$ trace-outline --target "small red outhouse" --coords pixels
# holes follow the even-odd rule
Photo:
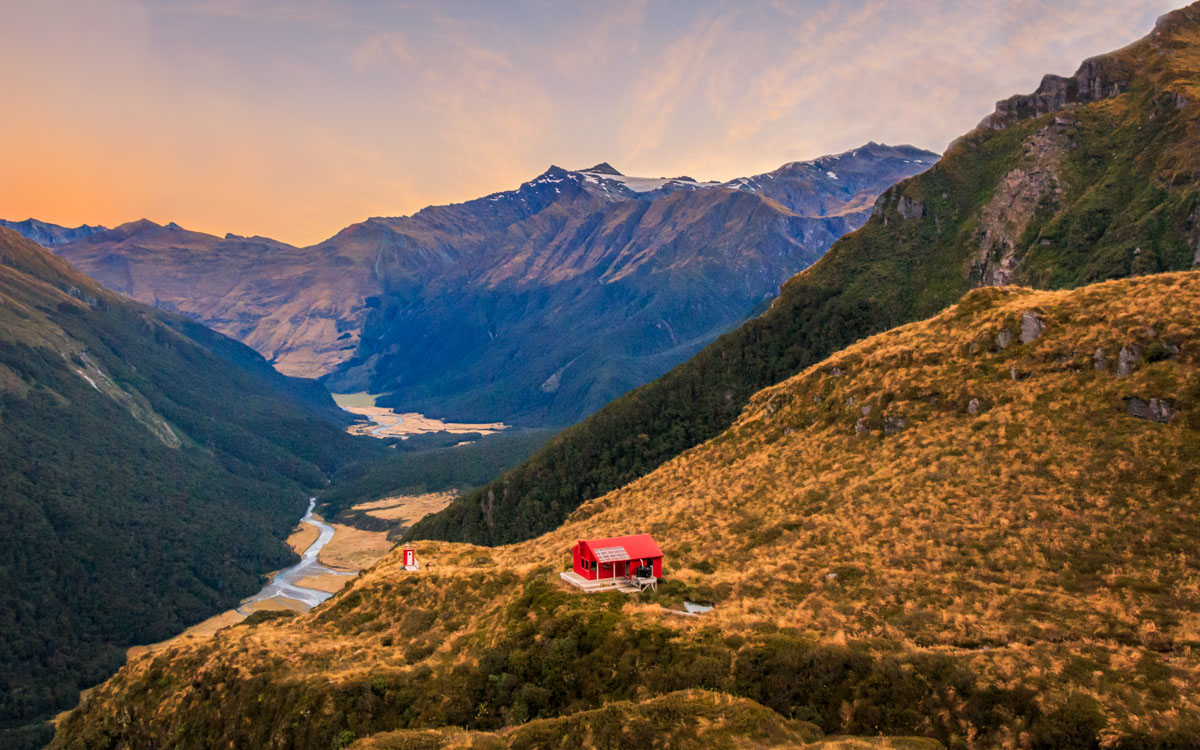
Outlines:
[[[649,534],[638,534],[626,536],[578,541],[573,550],[573,571],[587,580],[598,580],[639,576],[644,577],[659,578],[662,574],[662,551]]]

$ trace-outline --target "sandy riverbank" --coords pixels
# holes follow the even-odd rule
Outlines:
[[[506,429],[507,425],[499,422],[489,423],[460,423],[446,422],[414,412],[399,413],[389,408],[376,406],[374,402],[375,396],[364,393],[350,394],[333,394],[335,402],[343,409],[371,420],[370,424],[356,424],[347,429],[350,433],[372,436],[381,438],[394,437],[406,438],[415,435],[442,432],[454,434],[476,433],[487,435]]]

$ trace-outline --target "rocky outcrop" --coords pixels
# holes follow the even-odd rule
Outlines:
[[[980,126],[1000,130],[1014,121],[1030,118],[1058,111],[1072,105],[1097,101],[1117,96],[1127,90],[1132,76],[1132,68],[1113,55],[1107,55],[1086,60],[1072,77],[1065,77],[1051,74],[1044,76],[1037,90],[1031,94],[1019,95],[997,102],[995,112],[982,122]]]
[[[1039,314],[1034,311],[1026,311],[1022,314],[1021,323],[1021,331],[1019,337],[1020,343],[1025,344],[1031,343],[1039,338],[1045,329],[1045,324]]]
[[[1061,179],[1062,165],[1068,149],[1067,131],[1071,125],[1068,121],[1053,122],[1038,131],[1025,143],[1023,163],[1007,173],[996,187],[990,200],[980,213],[979,226],[979,248],[969,260],[967,275],[973,286],[997,286],[1014,283],[1024,250],[1018,244],[1045,197],[1060,198],[1064,189]]]
[[[1125,398],[1128,413],[1134,417],[1166,424],[1171,422],[1176,412],[1175,404],[1171,400],[1156,398],[1145,400],[1135,397]]]
[[[1200,266],[1200,205],[1193,210],[1189,221],[1190,239],[1191,247],[1193,251],[1193,266]]]
[[[1119,354],[1116,371],[1117,377],[1125,377],[1130,375],[1134,371],[1141,356],[1141,349],[1139,345],[1135,344],[1128,344],[1122,348]]]
[[[897,212],[904,218],[910,220],[919,218],[923,216],[925,212],[925,207],[921,202],[913,200],[903,195],[897,200]]]

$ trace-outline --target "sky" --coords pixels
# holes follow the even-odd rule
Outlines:
[[[738,0],[548,0],[404,2],[365,0],[0,0],[0,82],[6,102],[0,121],[0,218],[114,225],[144,217],[216,234],[263,235],[306,246],[366,217],[407,215],[426,205],[457,202],[515,187],[553,165],[580,169],[605,160],[626,174],[727,180],[874,141],[940,150],[991,112],[997,99],[1034,90],[1044,73],[1072,74],[1082,59],[1124,46],[1149,32],[1158,16],[1183,3],[1154,0]]]

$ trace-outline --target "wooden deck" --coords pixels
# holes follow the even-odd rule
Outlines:
[[[639,578],[635,577],[629,578],[621,577],[608,579],[592,580],[587,579],[572,571],[564,571],[559,574],[562,580],[581,589],[586,593],[615,590],[627,593],[638,593],[647,588],[656,588],[658,578]]]

